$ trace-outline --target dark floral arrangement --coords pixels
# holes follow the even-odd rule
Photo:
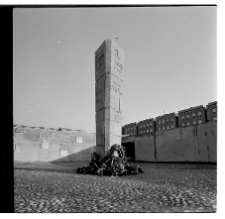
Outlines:
[[[143,173],[144,172],[142,168],[140,166],[131,164],[128,163],[126,158],[124,149],[119,145],[118,144],[114,144],[111,148],[108,153],[104,158],[100,160],[100,156],[95,152],[91,154],[91,162],[86,166],[81,167],[77,169],[77,173],[88,174],[103,176],[119,176],[126,175]]]

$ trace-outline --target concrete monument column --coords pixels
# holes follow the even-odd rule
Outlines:
[[[118,47],[116,43],[109,39],[106,39],[97,50],[95,53],[95,94],[96,100],[95,104],[96,120],[96,152],[102,157],[106,154],[113,144],[121,144],[121,139],[122,129],[121,125],[122,119],[122,86],[124,75],[124,53],[122,49]]]

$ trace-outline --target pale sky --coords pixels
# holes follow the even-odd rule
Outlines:
[[[75,129],[82,129],[88,132],[95,132],[95,96],[94,92],[95,82],[94,53],[105,39],[110,38],[116,42],[125,52],[124,80],[123,89],[123,125],[133,122],[138,122],[144,119],[157,117],[165,113],[177,112],[180,110],[199,105],[205,105],[210,102],[217,100],[217,92],[216,39],[217,11],[216,7],[199,7],[112,8],[91,8],[31,9],[27,8],[21,9],[14,9],[13,51],[14,93],[14,124],[55,128],[61,127]]]

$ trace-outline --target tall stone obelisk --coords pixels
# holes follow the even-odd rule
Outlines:
[[[116,43],[109,39],[106,39],[97,50],[95,53],[95,92],[96,100],[95,104],[96,118],[96,152],[102,157],[106,154],[113,144],[121,144],[121,136],[122,132],[121,128],[122,116],[122,99],[123,95],[121,90],[124,76],[124,53],[122,49],[118,47]]]

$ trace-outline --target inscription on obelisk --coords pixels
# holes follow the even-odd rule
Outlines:
[[[123,96],[122,91],[122,86],[124,75],[124,53],[122,49],[118,47],[116,43],[111,40],[107,39],[100,46],[95,53],[95,94],[96,100],[95,104],[96,118],[96,151],[102,158],[113,144],[121,144],[121,136],[122,108],[121,110]]]

